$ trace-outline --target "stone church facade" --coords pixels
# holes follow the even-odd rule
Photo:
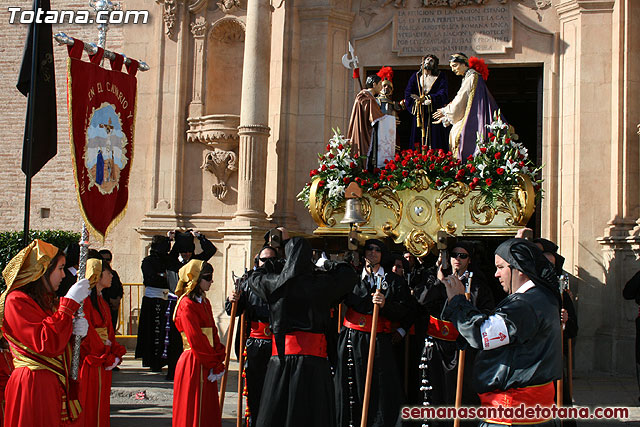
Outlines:
[[[575,359],[579,371],[632,372],[635,303],[622,300],[622,286],[639,267],[639,158],[637,128],[640,116],[640,4],[634,0],[270,0],[127,0],[126,10],[150,10],[150,23],[110,27],[106,47],[148,62],[151,71],[138,74],[138,98],[135,147],[127,213],[103,245],[113,250],[115,263],[124,282],[141,282],[140,261],[146,254],[152,236],[180,227],[198,229],[216,244],[219,253],[212,259],[216,280],[210,299],[223,326],[228,320],[222,312],[224,296],[229,292],[231,273],[249,267],[267,229],[274,223],[299,233],[311,233],[315,227],[305,207],[295,199],[334,128],[346,129],[357,86],[341,60],[351,41],[364,72],[390,64],[398,73],[415,71],[423,54],[436,53],[445,67],[449,54],[459,51],[482,57],[506,82],[492,82],[502,97],[515,114],[529,115],[538,159],[544,165],[545,197],[538,209],[537,227],[541,236],[557,241],[571,279],[581,324]],[[4,166],[0,171],[0,230],[22,229],[24,179],[19,167],[26,100],[13,89],[27,26],[0,24],[7,35],[0,61],[4,66],[0,107],[6,139],[0,151]],[[59,114],[58,155],[34,178],[31,217],[32,228],[80,229],[69,151],[65,88],[65,50],[55,47]],[[97,36],[94,26],[55,25],[54,29],[91,42]],[[519,77],[535,75],[531,102],[519,110]],[[81,1],[57,1],[54,8],[88,8]]]

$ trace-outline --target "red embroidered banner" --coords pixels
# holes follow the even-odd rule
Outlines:
[[[90,56],[90,62],[81,61],[84,44],[79,40],[75,39],[74,45],[69,47],[68,70],[67,74],[69,123],[71,148],[78,201],[83,216],[89,229],[103,238],[125,213],[128,200],[128,187],[132,158],[136,109],[137,81],[135,76],[138,66],[138,61],[131,61],[126,73],[121,71],[124,59],[120,54],[111,63],[111,71],[100,67],[104,50],[100,48],[95,55]]]

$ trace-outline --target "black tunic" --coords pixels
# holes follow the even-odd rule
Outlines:
[[[420,384],[423,389],[421,404],[440,405],[448,405],[453,406],[455,402],[459,350],[468,346],[462,337],[456,341],[448,341],[433,337],[424,337],[421,355],[421,378],[428,381],[426,385],[431,387],[427,394],[423,393],[425,384]],[[414,295],[421,308],[421,317],[428,320],[431,315],[438,319],[443,319],[442,314],[447,305],[447,296],[445,286],[436,276],[437,269],[431,268],[427,276],[427,280],[421,285],[415,286]],[[487,313],[495,307],[491,290],[487,285],[483,274],[474,272],[471,282],[471,303],[482,312]],[[463,403],[468,405],[477,406],[480,402],[471,385],[474,359],[476,351],[472,348],[467,350],[463,383]],[[439,425],[449,425],[454,423],[450,420],[435,423]],[[464,285],[468,284],[468,275],[461,280]]]
[[[351,266],[346,263],[329,263],[327,272],[314,272],[311,247],[303,238],[292,238],[284,245],[287,261],[281,274],[270,273],[259,267],[249,279],[249,286],[269,304],[271,325],[279,355],[274,355],[269,360],[257,424],[261,427],[324,427],[333,425],[335,421],[334,393],[329,359],[305,355],[284,355],[285,334],[298,331],[326,334],[329,358],[332,352],[331,338],[335,333],[331,325],[330,308],[350,292],[357,281],[357,275]]]
[[[256,423],[259,413],[261,396],[267,369],[267,365],[272,353],[272,340],[259,338],[247,337],[246,342],[245,378],[247,385],[247,398],[250,415],[249,425],[253,427],[257,425]],[[242,293],[237,303],[237,316],[241,316],[244,312],[246,325],[250,328],[252,322],[269,322],[269,306],[248,286],[248,281],[253,272],[252,270],[243,277],[240,285],[240,289]],[[227,299],[225,302],[225,311],[230,315],[233,304]],[[236,348],[236,355],[238,352],[238,348]]]
[[[338,426],[360,425],[365,385],[370,339],[370,333],[343,327],[338,340],[338,360],[335,377],[337,418]],[[377,333],[376,344],[367,426],[400,426],[400,408],[405,399],[391,340],[391,333]],[[380,310],[380,317],[403,324],[410,309],[410,293],[405,281],[394,273],[388,272],[385,276],[381,291],[385,298],[385,304]],[[373,310],[372,295],[374,291],[366,279],[359,282],[345,300],[345,306],[362,314],[372,314]],[[349,366],[350,350],[353,358],[353,366]]]

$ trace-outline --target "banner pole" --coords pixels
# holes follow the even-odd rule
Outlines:
[[[24,220],[23,235],[23,247],[26,247],[29,243],[30,213],[31,188],[32,176],[32,151],[34,128],[34,119],[35,113],[34,108],[37,74],[39,24],[34,22],[32,34],[32,42],[30,84],[27,106],[28,113],[27,118],[27,131],[25,148],[27,163],[26,168],[25,201]],[[35,13],[40,7],[40,0],[35,1]]]

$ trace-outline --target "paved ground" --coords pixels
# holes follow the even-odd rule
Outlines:
[[[173,382],[164,380],[164,374],[154,373],[140,367],[140,362],[126,357],[120,371],[114,373],[111,401],[111,422],[114,427],[147,427],[171,427],[172,388]],[[601,374],[588,376],[576,376],[574,380],[574,398],[576,406],[608,406],[629,407],[631,418],[624,420],[590,421],[578,421],[578,425],[588,427],[621,426],[640,426],[640,409],[638,399],[639,391],[634,377],[609,376]],[[227,391],[225,395],[225,403],[223,415],[223,427],[235,426],[237,390],[237,364],[232,362]],[[142,391],[146,391],[146,400],[136,400],[136,394]]]

